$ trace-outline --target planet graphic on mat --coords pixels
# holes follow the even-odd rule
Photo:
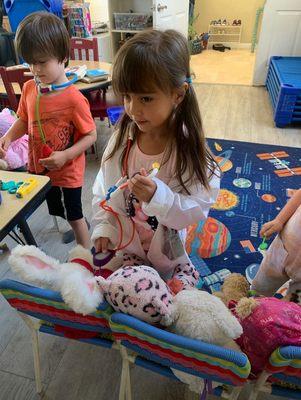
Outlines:
[[[216,202],[212,206],[213,209],[220,210],[229,210],[237,206],[239,202],[239,200],[238,196],[234,193],[226,189],[220,189]]]
[[[216,142],[214,142],[214,146],[217,151],[222,151],[222,148],[220,144]]]
[[[253,183],[249,180],[245,178],[238,178],[233,180],[233,185],[240,188],[249,188],[252,184]]]
[[[214,157],[220,168],[222,172],[226,172],[230,170],[233,166],[232,161],[225,158],[218,156],[216,156]]]
[[[269,194],[263,194],[261,197],[262,200],[268,203],[272,203],[276,202],[277,198],[273,195]]]
[[[186,243],[186,249],[189,254],[193,253],[198,255],[202,258],[209,258],[217,256],[221,254],[226,251],[229,246],[231,242],[231,235],[227,227],[221,222],[209,216],[205,221],[201,221],[197,224],[191,225],[188,229]]]
[[[234,217],[235,216],[235,212],[231,211],[228,211],[225,213],[227,217]]]

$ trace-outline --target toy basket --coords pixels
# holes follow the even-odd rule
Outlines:
[[[53,13],[61,17],[63,0],[4,0],[3,2],[10,24],[12,32],[15,32],[20,22],[28,15],[34,12],[39,11],[45,11]]]
[[[142,30],[144,29],[152,26],[152,16],[148,13],[114,13],[114,17],[115,27],[116,30]]]
[[[280,57],[271,57],[269,67],[266,83],[267,90],[268,90],[274,113],[274,120],[277,127],[283,127],[289,124],[296,123],[301,124],[301,57]]]

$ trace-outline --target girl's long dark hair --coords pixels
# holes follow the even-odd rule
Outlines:
[[[176,88],[180,88],[184,82],[191,79],[189,63],[190,57],[186,39],[179,32],[172,30],[163,31],[149,30],[137,34],[123,45],[118,52],[114,61],[112,76],[113,89],[118,96],[127,93],[149,93],[157,89],[169,94]],[[187,183],[198,180],[205,188],[209,189],[209,181],[217,166],[206,144],[201,121],[200,111],[193,86],[189,83],[184,99],[177,107],[170,117],[170,123],[176,150],[176,176],[183,189],[189,194]],[[111,158],[124,143],[130,124],[134,124],[126,113],[119,122],[117,138],[114,148],[107,158]],[[183,175],[188,170],[188,179],[183,180]],[[120,162],[122,163],[126,152],[123,151]]]

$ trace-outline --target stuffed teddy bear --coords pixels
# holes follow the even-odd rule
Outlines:
[[[21,167],[25,167],[27,163],[28,159],[28,135],[25,135],[13,142],[9,146],[4,159],[0,159],[0,170],[12,170],[17,169]],[[13,124],[17,118],[9,109],[5,108],[0,113],[0,138],[5,135],[8,130]]]
[[[243,334],[236,341],[240,348],[248,357],[252,366],[252,372],[256,375],[262,371],[270,355],[277,347],[289,345],[301,346],[301,307],[296,303],[281,300],[274,297],[248,297],[248,282],[241,274],[232,274],[226,278],[224,283],[221,288],[221,293],[217,294],[231,310],[240,323],[243,329]]]

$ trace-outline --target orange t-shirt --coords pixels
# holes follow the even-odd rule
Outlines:
[[[54,95],[48,94],[40,96],[40,118],[47,144],[55,151],[61,151],[71,146],[75,143],[84,135],[95,129],[95,124],[90,112],[89,104],[87,100],[78,90],[73,84],[64,90],[59,91]],[[42,151],[42,140],[39,133],[37,121],[35,117],[35,108],[37,96],[37,88],[34,81],[30,80],[24,85],[17,113],[21,120],[25,121],[28,126],[29,143],[28,168],[29,172],[39,174],[45,174],[50,177],[52,185],[69,188],[82,187],[85,168],[85,153],[81,154],[70,162],[66,164],[59,170],[53,171],[49,171],[42,166],[38,161],[43,158]]]

